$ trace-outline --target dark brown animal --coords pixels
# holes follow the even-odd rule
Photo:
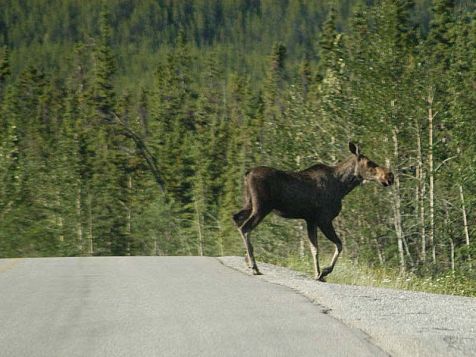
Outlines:
[[[237,213],[233,215],[233,219],[238,228],[243,239],[247,254],[246,259],[249,266],[255,275],[260,275],[253,253],[253,247],[250,240],[250,233],[270,211],[284,218],[297,219],[304,219],[307,224],[307,231],[310,243],[314,264],[315,279],[325,282],[324,277],[331,273],[342,250],[342,243],[336,233],[332,224],[333,219],[340,213],[342,206],[342,199],[364,181],[376,181],[385,186],[390,186],[395,179],[391,171],[385,167],[381,167],[361,154],[358,147],[354,143],[349,143],[349,149],[353,156],[336,166],[329,166],[322,164],[317,164],[299,172],[287,172],[264,166],[253,168],[245,174],[245,206]],[[317,228],[321,230],[324,235],[335,244],[335,252],[330,265],[321,271],[319,266],[318,253]]]

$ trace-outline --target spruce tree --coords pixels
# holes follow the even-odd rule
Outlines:
[[[280,43],[274,43],[271,53],[268,59],[266,77],[263,87],[264,117],[262,146],[265,154],[264,158],[266,163],[272,164],[275,156],[275,150],[285,150],[278,141],[280,137],[278,132],[283,119],[284,105],[284,99],[285,95],[287,74],[285,66],[286,54],[286,47]]]
[[[455,0],[434,0],[432,8],[432,18],[430,24],[430,29],[426,43],[427,49],[427,58],[430,62],[430,66],[441,73],[448,69],[450,52],[453,43],[452,32],[452,28],[454,24],[454,20]]]
[[[3,96],[4,88],[8,77],[9,77],[11,73],[9,59],[9,52],[8,47],[4,46],[3,48],[2,55],[0,58],[0,100]]]
[[[111,29],[108,21],[108,12],[102,11],[100,18],[100,34],[98,43],[94,53],[95,64],[92,88],[94,92],[90,102],[93,109],[93,120],[89,137],[90,165],[92,172],[90,183],[90,194],[93,225],[92,230],[97,248],[93,248],[94,253],[118,255],[124,255],[128,253],[129,245],[129,236],[127,230],[127,215],[126,204],[128,195],[127,184],[127,176],[125,171],[126,159],[122,146],[125,139],[118,124],[114,122],[114,118],[116,107],[116,96],[113,86],[113,79],[116,69],[114,57],[112,53],[111,40]]]

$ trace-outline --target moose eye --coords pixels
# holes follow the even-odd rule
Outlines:
[[[368,161],[367,166],[370,168],[377,168],[378,166],[377,164],[371,161]]]

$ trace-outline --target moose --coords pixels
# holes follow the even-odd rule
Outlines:
[[[250,238],[250,232],[271,212],[288,219],[303,219],[306,223],[311,252],[313,258],[314,278],[320,281],[325,281],[325,277],[332,272],[342,249],[342,243],[335,231],[332,222],[340,213],[342,206],[342,199],[364,181],[375,181],[386,187],[392,185],[394,181],[394,175],[388,168],[379,166],[361,153],[359,147],[353,143],[349,141],[349,149],[352,154],[350,158],[334,166],[330,166],[318,163],[304,170],[296,172],[288,172],[268,167],[260,166],[247,171],[244,177],[244,207],[238,212],[233,215],[233,219],[242,237],[246,251],[246,262],[254,275],[261,275],[256,263]],[[317,236],[317,227],[331,241],[335,244],[335,251],[330,265],[321,271],[319,265],[319,256]]]

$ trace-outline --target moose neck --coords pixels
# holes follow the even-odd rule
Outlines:
[[[341,197],[343,197],[350,193],[353,189],[362,183],[362,178],[356,176],[356,169],[357,161],[355,157],[352,157],[347,160],[341,163],[334,167],[335,176],[340,184],[339,186],[338,192],[341,193]]]

